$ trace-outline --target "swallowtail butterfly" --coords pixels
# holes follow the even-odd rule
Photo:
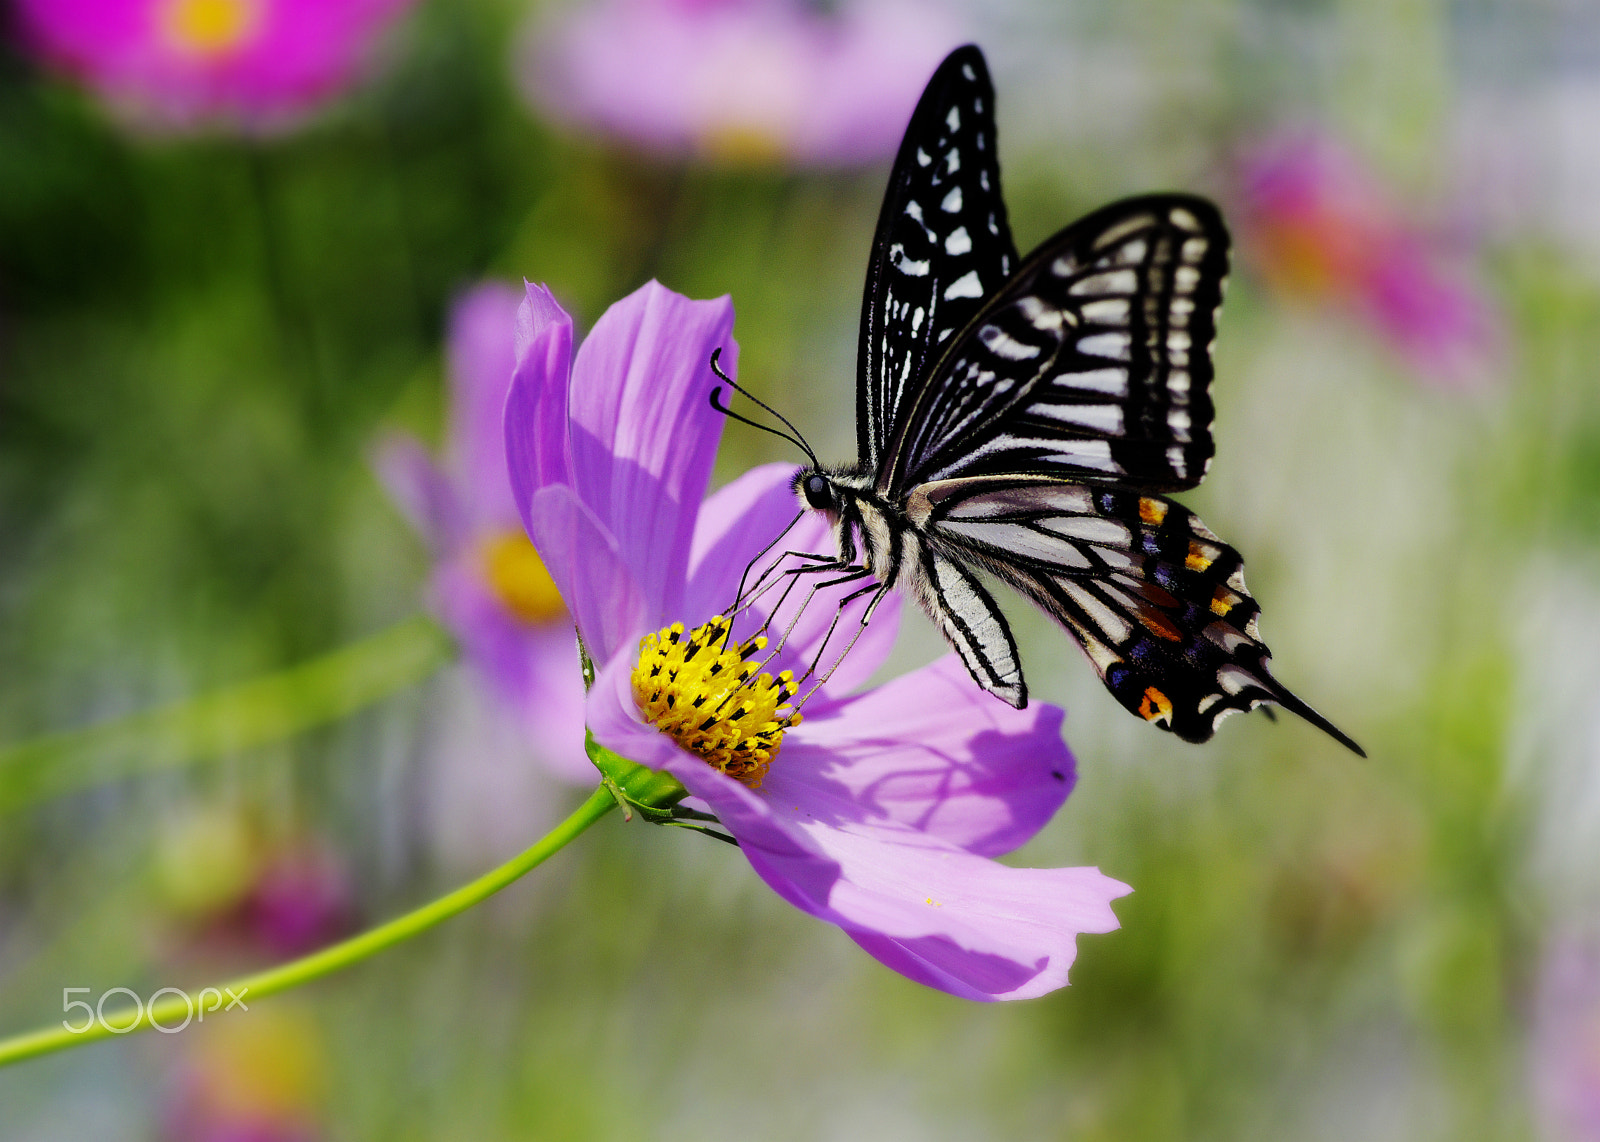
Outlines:
[[[1013,246],[1000,186],[991,84],[981,51],[971,44],[952,53],[936,71],[912,116],[891,173],[868,266],[858,352],[858,461],[850,467],[807,466],[793,480],[804,505],[830,518],[840,559],[812,569],[875,575],[881,591],[904,585],[930,614],[981,687],[1019,709],[1028,699],[1017,649],[1005,619],[977,574],[986,571],[1035,602],[1079,640],[1106,686],[1127,709],[1188,741],[1207,741],[1224,715],[1271,702],[1293,711],[1359,754],[1361,748],[1272,677],[1239,556],[1187,509],[1160,494],[1195,487],[1213,457],[1210,353],[1228,265],[1228,233],[1214,204],[1187,194],[1150,194],[1113,203],[1073,223],[1021,259]]]

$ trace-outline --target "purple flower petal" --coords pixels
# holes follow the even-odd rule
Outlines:
[[[631,645],[645,628],[646,600],[628,564],[622,557],[616,540],[580,499],[565,485],[554,484],[537,491],[528,510],[529,532],[540,555],[569,608],[591,654],[597,663],[609,661],[619,649]]]
[[[516,365],[503,413],[504,446],[513,500],[531,537],[529,510],[535,492],[553,484],[572,485],[571,462],[567,423],[568,394],[571,372],[572,322],[545,287],[525,282],[525,298],[518,310],[515,335]]]
[[[1065,984],[1078,933],[1111,931],[1118,925],[1108,903],[1130,890],[1093,869],[1013,869],[968,851],[910,825],[878,817],[866,805],[841,818],[837,799],[813,805],[791,787],[785,800],[776,788],[756,794],[682,753],[668,768],[736,835],[750,864],[776,892],[804,911],[844,928],[870,952],[901,971],[912,961],[927,968],[907,973],[930,985],[972,999],[1020,998],[1044,993]],[[773,772],[788,760],[781,753]]]
[[[439,469],[421,443],[407,434],[395,433],[380,443],[372,454],[372,464],[383,486],[402,513],[432,549],[436,557],[449,557],[465,542],[468,534],[467,513],[450,481]]]
[[[863,810],[912,826],[979,855],[996,856],[1011,852],[1033,837],[1063,803],[1075,783],[1075,763],[1060,734],[1062,710],[1041,702],[1017,711],[978,689],[954,655],[816,712],[808,705],[804,723],[786,737],[780,761],[770,772],[764,787],[775,800],[802,803],[816,816],[845,818]]]
[[[857,943],[886,966],[911,979],[961,997],[981,1001],[1035,998],[1066,985],[1076,953],[1075,933],[1107,933],[1121,926],[1109,904],[1133,890],[1090,866],[1052,869],[1015,869],[970,857],[961,889],[973,895],[961,901],[953,895],[929,898],[934,907],[960,907],[966,920],[1006,946],[1002,952],[969,947],[953,934],[900,939],[871,928],[846,929]]]
[[[708,404],[708,395],[717,382],[708,363],[713,350],[722,349],[722,369],[734,376],[738,347],[732,337],[733,309],[728,298],[693,302],[652,281],[607,310],[581,346],[574,363],[568,401],[573,484],[596,518],[615,538],[619,557],[635,574],[647,605],[647,625],[658,626],[681,618],[684,581],[697,513],[708,482],[723,420]]]
[[[518,517],[507,473],[504,415],[508,392],[517,362],[515,340],[522,292],[500,282],[484,282],[458,299],[451,314],[449,337],[450,424],[447,456],[473,514],[475,529],[515,527]]]

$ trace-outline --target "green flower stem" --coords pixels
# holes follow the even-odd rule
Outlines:
[[[0,1067],[116,1035],[147,1029],[154,1023],[175,1028],[195,1011],[225,1011],[224,1001],[236,995],[244,1004],[313,981],[350,966],[421,933],[489,897],[543,862],[618,805],[613,791],[603,784],[573,813],[537,843],[508,862],[472,882],[424,906],[369,931],[305,957],[213,988],[182,994],[165,993],[161,1000],[144,1007],[137,1020],[124,1021],[132,1012],[108,1012],[103,1022],[97,1020],[79,1034],[60,1024],[0,1041]]]
[[[233,687],[78,730],[53,733],[0,748],[0,813],[115,778],[237,753],[338,720],[424,679],[448,659],[453,649],[448,635],[429,618],[417,616],[312,660]]]

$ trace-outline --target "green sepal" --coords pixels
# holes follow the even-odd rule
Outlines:
[[[625,819],[631,820],[635,809],[645,820],[655,823],[667,823],[689,815],[691,811],[676,809],[677,804],[689,794],[684,786],[669,773],[650,769],[627,759],[599,744],[590,732],[586,731],[586,753],[600,771],[603,785],[610,791],[622,809]]]

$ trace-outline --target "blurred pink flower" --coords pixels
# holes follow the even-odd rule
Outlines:
[[[525,56],[524,87],[533,103],[558,121],[603,132],[656,151],[740,162],[784,162],[803,165],[844,165],[892,157],[921,89],[940,60],[965,38],[957,20],[937,4],[908,0],[844,0],[827,8],[801,0],[598,0],[540,24]]]
[[[740,589],[744,570],[798,513],[791,466],[767,464],[705,498],[723,419],[708,405],[713,350],[731,374],[739,356],[729,299],[692,301],[651,282],[607,310],[574,355],[571,320],[544,289],[530,285],[520,316],[518,372],[506,405],[507,450],[516,502],[574,613],[599,672],[587,700],[588,724],[598,743],[627,759],[672,774],[735,838],[754,872],[790,905],[838,927],[884,965],[920,983],[975,1001],[1029,998],[1065,986],[1079,935],[1118,927],[1109,903],[1130,890],[1093,868],[1014,868],[993,860],[1027,843],[1063,803],[1075,780],[1074,760],[1061,738],[1062,710],[1040,702],[1018,711],[980,691],[954,656],[855,694],[885,660],[897,630],[898,596],[891,596],[863,630],[861,599],[842,614],[842,629],[860,633],[850,654],[800,699],[808,663],[822,660],[832,619],[849,586],[835,584],[766,628],[785,632],[757,666],[745,666],[766,645],[750,638],[784,601],[757,594],[736,618],[740,639],[716,626]],[[799,551],[824,551],[828,529],[814,512],[785,536]]]
[[[1500,314],[1457,259],[1452,258],[1442,242],[1405,218],[1372,174],[1341,146],[1324,137],[1309,133],[1274,137],[1248,150],[1240,165],[1245,249],[1272,283],[1284,291],[1342,305],[1370,324],[1421,376],[1444,383],[1465,384],[1482,380],[1501,353],[1503,335]]]
[[[344,861],[334,847],[316,833],[300,832],[285,836],[266,836],[249,818],[233,809],[206,807],[190,811],[167,822],[156,851],[154,873],[165,915],[174,922],[175,953],[186,956],[240,956],[253,960],[277,960],[312,951],[346,934],[358,920],[353,889]]]
[[[316,844],[304,843],[275,851],[264,864],[236,919],[240,930],[278,959],[303,955],[334,941],[353,928],[356,915],[351,884],[343,863],[331,849]]]
[[[553,774],[576,781],[592,782],[597,774],[584,753],[583,689],[572,621],[555,586],[523,530],[512,496],[506,465],[502,413],[515,362],[515,326],[520,293],[504,283],[486,283],[463,296],[453,310],[449,334],[450,409],[447,446],[441,465],[412,437],[397,435],[380,447],[376,467],[391,495],[432,548],[435,560],[430,593],[434,609],[460,642],[467,660],[518,725],[528,746]]]
[[[163,1137],[168,1142],[314,1142],[327,1136],[323,1126],[327,1065],[324,1041],[317,1024],[291,1002],[280,1001],[267,1009],[249,1011],[248,1016],[191,1023],[180,1037],[180,1056],[167,1082],[162,1105]]]
[[[1549,1142],[1600,1142],[1600,941],[1567,934],[1556,939],[1546,957],[1535,1002],[1530,1060],[1534,1101]]]
[[[375,39],[417,0],[17,0],[23,39],[49,62],[85,82],[123,119],[154,130],[179,130],[217,125],[255,132],[286,128],[359,79],[372,59]]]

